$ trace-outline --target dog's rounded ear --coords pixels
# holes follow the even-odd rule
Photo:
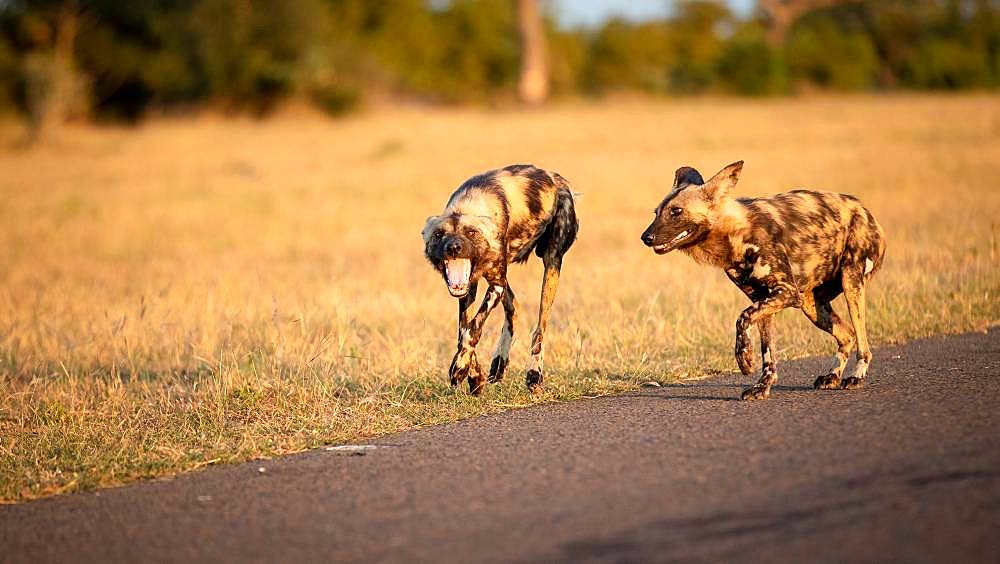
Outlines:
[[[689,185],[701,185],[705,183],[700,173],[694,168],[688,166],[684,166],[676,170],[673,188],[674,191]]]
[[[743,160],[731,164],[724,168],[706,182],[703,189],[707,197],[713,201],[717,201],[728,196],[739,180],[743,165]]]
[[[439,215],[434,215],[428,217],[425,222],[424,226],[421,233],[424,240],[426,240],[429,236],[440,219],[442,217]]]

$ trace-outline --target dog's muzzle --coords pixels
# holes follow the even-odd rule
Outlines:
[[[450,294],[455,297],[461,297],[467,294],[469,290],[472,270],[471,260],[467,258],[456,258],[444,260],[444,272],[445,278]]]
[[[673,236],[669,242],[657,244],[655,235],[648,229],[641,237],[643,243],[647,246],[651,247],[656,254],[664,254],[675,248],[692,236],[692,232],[686,229]]]

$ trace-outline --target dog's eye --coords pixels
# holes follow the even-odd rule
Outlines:
[[[670,208],[669,211],[670,216],[675,217],[680,215],[683,211],[683,209],[675,206]]]

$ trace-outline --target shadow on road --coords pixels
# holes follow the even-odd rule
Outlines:
[[[641,393],[636,395],[640,397],[650,397],[671,400],[722,401],[740,401],[739,393],[751,384],[729,383],[677,383],[663,385],[660,393]],[[772,388],[772,392],[814,391],[811,386],[775,384]],[[707,392],[718,391],[715,395]],[[736,390],[731,392],[726,390]]]
[[[661,559],[665,554],[682,561],[689,558],[704,559],[732,558],[750,551],[763,541],[772,546],[783,539],[800,535],[805,531],[822,531],[826,527],[834,527],[839,523],[861,515],[874,500],[868,499],[855,499],[778,511],[761,510],[729,511],[676,519],[657,520],[634,530],[622,532],[612,539],[575,541],[564,545],[561,557],[569,561],[588,559],[619,561],[636,561]]]

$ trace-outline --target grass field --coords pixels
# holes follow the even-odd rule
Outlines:
[[[15,501],[277,454],[534,404],[627,390],[651,380],[664,382],[736,368],[731,354],[735,319],[747,301],[721,272],[698,266],[679,253],[658,258],[638,241],[679,165],[691,164],[707,175],[738,158],[746,161],[738,193],[752,196],[804,186],[859,195],[884,225],[889,243],[886,264],[869,290],[870,334],[874,343],[983,328],[1000,321],[1000,98],[977,95],[783,100],[622,101],[597,105],[571,104],[538,111],[384,109],[336,122],[297,113],[262,122],[203,119],[153,122],[138,129],[73,129],[39,148],[0,150],[0,501]],[[526,161],[561,172],[583,194],[578,203],[582,235],[567,257],[547,341],[547,392],[535,397],[523,388],[527,338],[534,322],[541,274],[537,261],[513,270],[511,280],[522,306],[508,379],[476,399],[448,387],[446,373],[454,345],[455,302],[422,257],[421,227],[460,182],[478,171]],[[812,328],[797,311],[778,316],[778,359],[834,352],[832,340]],[[479,348],[488,363],[501,315],[495,315]],[[874,380],[890,358],[875,358]]]

